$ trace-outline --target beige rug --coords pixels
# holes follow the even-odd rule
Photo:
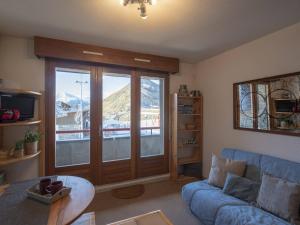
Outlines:
[[[162,210],[174,225],[200,225],[200,222],[191,213],[186,205],[182,200],[180,194],[181,189],[180,185],[173,182],[165,181],[167,182],[154,183],[145,185],[145,193],[139,197],[131,199],[117,199],[112,196],[110,192],[99,193],[95,195],[94,201],[91,204],[87,211],[95,211],[96,217],[96,225],[105,225],[114,222],[157,210]]]
[[[138,197],[144,194],[145,190],[144,185],[132,185],[134,186],[130,186],[116,189],[112,190],[112,193],[113,197],[123,199],[129,199]]]

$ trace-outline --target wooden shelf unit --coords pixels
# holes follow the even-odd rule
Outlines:
[[[4,123],[0,123],[0,149],[7,145],[4,139],[4,134],[6,128],[17,129],[21,126],[36,126],[38,131],[42,134],[46,133],[45,132],[44,127],[44,97],[43,93],[29,90],[19,89],[14,89],[0,88],[0,92],[4,93],[15,94],[24,94],[33,96],[36,99],[35,104],[35,118],[31,120],[20,121],[14,122]],[[45,144],[44,137],[43,134],[39,143],[39,150],[37,153],[30,155],[25,155],[19,158],[14,158],[12,157],[4,160],[0,160],[0,169],[5,170],[8,165],[19,163],[23,161],[28,160],[39,157],[39,175],[42,176],[44,175],[45,161]],[[17,141],[19,140],[14,140]]]
[[[4,166],[12,164],[23,161],[37,157],[41,152],[42,151],[38,151],[37,153],[29,155],[24,155],[23,157],[17,158],[12,157],[5,159],[0,160],[0,166]]]
[[[180,96],[176,93],[171,95],[171,115],[172,113],[171,122],[171,139],[172,147],[170,168],[171,178],[172,180],[176,180],[180,179],[184,176],[181,172],[182,168],[180,167],[190,164],[198,163],[202,164],[202,156],[203,134],[203,100],[202,96],[197,97]],[[201,177],[202,173],[198,176]],[[193,126],[195,127],[188,127]]]
[[[41,123],[43,121],[39,120],[30,120],[28,121],[20,121],[14,122],[4,123],[0,123],[0,127],[5,127],[20,126],[24,126],[37,125]]]
[[[3,92],[13,94],[26,94],[36,96],[42,96],[42,94],[43,93],[34,91],[22,89],[12,89],[2,88],[1,87],[0,92]]]

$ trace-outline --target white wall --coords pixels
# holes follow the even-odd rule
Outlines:
[[[188,90],[190,90],[190,91],[196,88],[195,80],[196,76],[196,64],[182,63],[180,63],[180,70],[178,74],[171,75],[170,78],[170,93],[178,92],[179,86],[181,84],[185,84],[188,86]]]
[[[296,137],[243,131],[233,129],[233,89],[232,84],[236,82],[299,71],[300,71],[300,23],[274,33],[204,61],[197,64],[197,86],[202,92],[204,96],[204,175],[207,176],[209,172],[212,153],[218,153],[223,147],[231,147],[243,149],[275,156],[291,160],[300,162],[300,138]]]
[[[28,39],[23,39],[5,36],[0,36],[0,78],[10,81],[6,84],[12,88],[19,88],[40,91],[44,91],[44,64],[43,60],[39,60],[34,56],[33,49],[33,41]],[[21,163],[12,165],[4,169],[7,171],[8,179],[9,181],[16,180],[27,179],[38,176],[38,159],[32,159],[34,160],[25,161]],[[5,140],[4,141],[5,147],[12,147],[14,140],[18,140],[22,139],[26,128],[22,127],[16,127],[12,128],[6,128],[4,135]]]
[[[44,74],[45,64],[43,59],[38,59],[34,54],[34,45],[32,39],[7,36],[0,36],[0,78],[11,81],[7,84],[12,88],[19,88],[40,91],[44,91]],[[36,158],[35,160],[23,162],[18,165],[5,168],[8,172],[9,180],[17,180],[30,178],[38,176],[38,161]],[[180,63],[180,71],[177,75],[172,75],[170,79],[170,92],[174,92],[178,90],[179,84],[186,84],[192,88],[195,74],[195,65],[184,63]],[[13,138],[15,138],[17,134],[19,140],[22,136],[23,132],[19,127],[17,132],[10,129],[9,133],[13,134]],[[8,143],[13,141],[9,140]]]

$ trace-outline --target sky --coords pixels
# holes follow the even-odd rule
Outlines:
[[[89,73],[85,72],[80,73],[76,72],[56,71],[56,93],[60,93],[61,94],[65,92],[76,96],[80,98],[81,93],[80,88],[81,85],[76,83],[76,81],[83,82],[82,89],[83,99],[87,99],[90,98],[90,80],[91,76]],[[129,77],[121,77],[103,76],[103,97],[105,98],[115,92],[116,92],[121,89],[125,86],[130,83],[130,81]]]
[[[78,72],[57,70],[56,73],[56,93],[58,94],[68,93],[76,96],[80,98],[80,91],[81,93],[80,86],[82,85],[76,83],[76,81],[83,82],[82,87],[82,91],[83,99],[87,99],[90,98],[90,80],[91,76],[89,71],[82,71]],[[104,74],[103,79],[103,99],[114,93],[118,91],[130,83],[130,79],[129,75],[118,74],[118,76],[110,76],[110,74]],[[153,82],[158,83],[160,79],[151,79]]]

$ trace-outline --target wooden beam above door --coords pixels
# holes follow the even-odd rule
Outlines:
[[[84,44],[61,40],[53,39],[42,37],[35,37],[34,39],[35,55],[39,57],[45,57],[61,59],[105,64],[109,65],[122,66],[162,72],[167,73],[179,73],[179,59],[148,54],[134,52],[91,45]]]

